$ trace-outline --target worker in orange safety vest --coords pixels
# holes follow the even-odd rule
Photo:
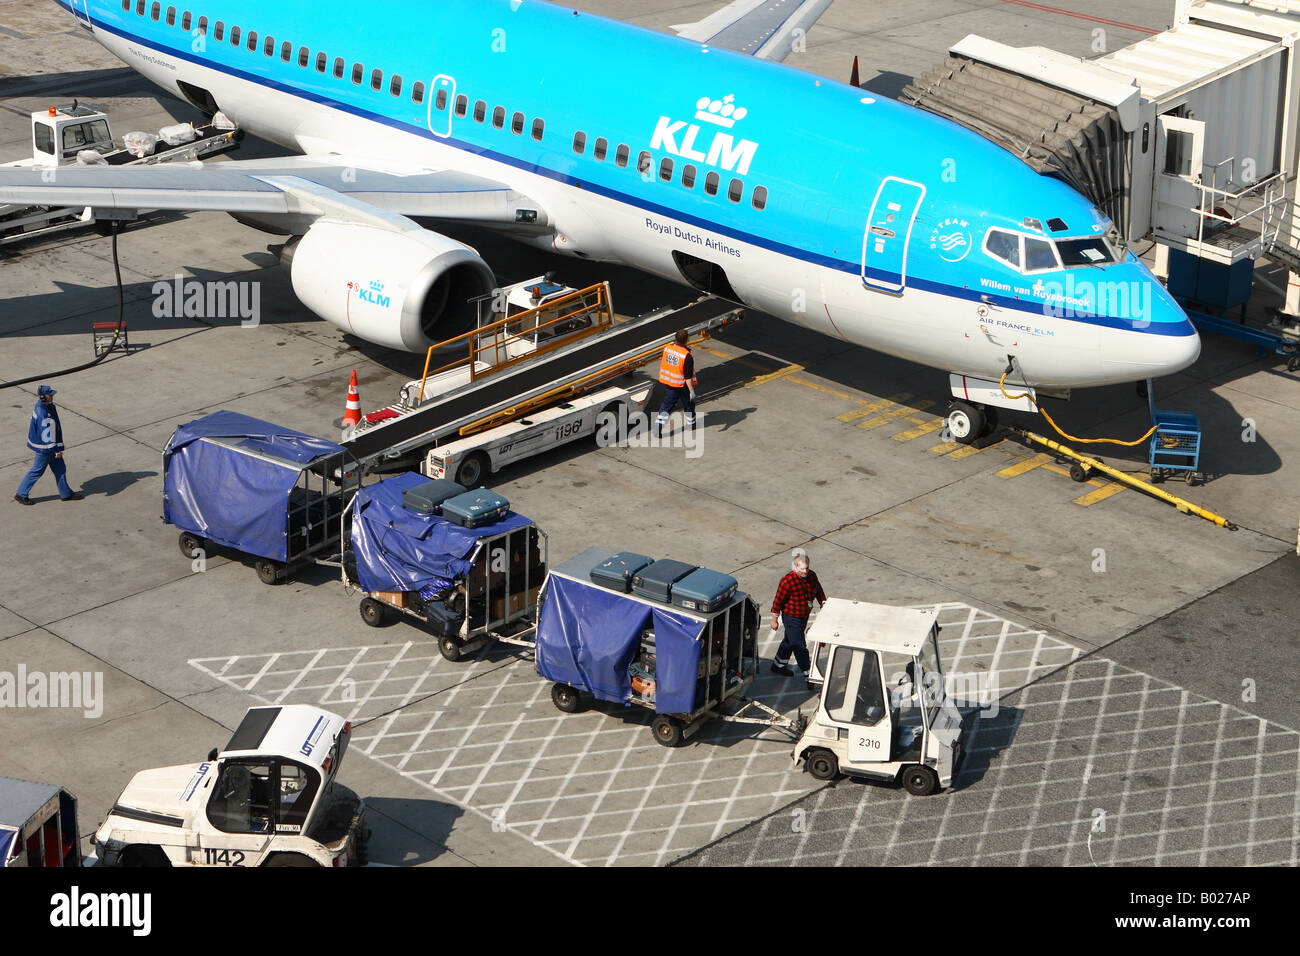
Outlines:
[[[687,345],[689,333],[680,329],[675,336],[675,341],[664,348],[659,372],[659,380],[665,387],[665,396],[658,413],[655,425],[655,435],[661,434],[663,427],[679,400],[682,402],[687,428],[696,428],[695,399],[696,380],[693,356]]]

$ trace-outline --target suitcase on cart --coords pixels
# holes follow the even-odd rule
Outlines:
[[[634,575],[654,561],[651,557],[631,552],[622,552],[591,568],[590,574],[591,580],[602,586],[626,593],[631,590]]]
[[[738,586],[737,580],[732,576],[705,568],[699,568],[672,584],[671,592],[671,602],[674,606],[702,613],[710,613],[724,606],[730,601]]]
[[[441,513],[441,505],[448,499],[465,493],[469,489],[449,479],[434,479],[403,491],[403,506],[407,509],[423,515],[437,515]]]
[[[672,585],[695,570],[697,566],[674,560],[661,559],[643,568],[633,576],[632,589],[637,595],[657,601],[669,603]]]
[[[487,489],[476,489],[445,500],[441,504],[443,517],[463,527],[474,528],[499,520],[509,511],[509,502],[505,497]]]

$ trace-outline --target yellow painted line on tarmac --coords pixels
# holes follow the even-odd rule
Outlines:
[[[778,370],[757,376],[747,381],[745,387],[756,387],[778,379],[784,378],[801,371],[804,371],[804,366],[797,364],[790,364]]]
[[[956,450],[944,456],[952,460],[959,460],[967,458],[987,450],[986,448],[980,448],[973,445],[960,445]],[[990,445],[989,448],[994,447],[994,445]]]
[[[787,379],[792,383],[835,396],[843,399],[852,401],[857,400],[857,396],[852,395],[797,377],[792,376]]]
[[[914,412],[923,410],[933,405],[934,401],[922,400],[915,403],[915,407],[899,406],[886,409],[879,414],[858,423],[857,428],[871,429],[902,420],[910,421],[916,424],[925,424],[922,420],[912,417]]]
[[[915,439],[942,429],[947,421],[943,418],[937,418],[931,421],[920,424],[915,427],[893,435],[893,440],[900,441],[906,441]]]
[[[1126,490],[1125,486],[1117,482],[1109,482],[1075,499],[1074,503],[1087,507]]]
[[[1053,459],[1051,455],[1040,453],[1031,458],[1017,463],[1000,470],[996,473],[998,477],[1007,478],[1015,477],[1040,467],[1048,466]]]
[[[898,402],[905,401],[912,397],[911,393],[903,392],[885,399],[870,401],[861,401],[858,408],[837,416],[838,422],[851,423],[880,411],[895,407]]]
[[[963,447],[969,447],[953,441],[943,442],[928,449],[930,453],[941,455],[947,455],[950,453],[955,452]]]

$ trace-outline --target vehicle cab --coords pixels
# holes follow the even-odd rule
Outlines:
[[[818,779],[829,780],[841,773],[880,780],[901,781],[911,794],[926,795],[951,784],[961,758],[961,717],[946,693],[937,644],[937,612],[829,598],[808,630],[807,640],[815,662],[814,678],[824,681],[816,710],[793,750],[794,761]]]
[[[143,771],[135,775],[114,805],[95,836],[96,853],[102,865],[279,866],[343,866],[363,863],[368,833],[364,825],[364,801],[335,781],[350,735],[351,724],[335,714],[307,705],[250,708],[223,751],[213,750],[204,763]]]
[[[31,114],[33,142],[33,153],[30,165],[41,167],[57,167],[77,164],[77,153],[83,150],[95,150],[103,154],[114,149],[108,117],[104,113],[74,104],[65,106],[50,106],[46,112],[35,112]]]

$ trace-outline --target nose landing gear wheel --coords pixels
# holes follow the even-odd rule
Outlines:
[[[986,420],[983,412],[975,405],[962,401],[954,401],[950,406],[947,417],[947,428],[954,441],[966,445],[972,444],[986,432]]]

